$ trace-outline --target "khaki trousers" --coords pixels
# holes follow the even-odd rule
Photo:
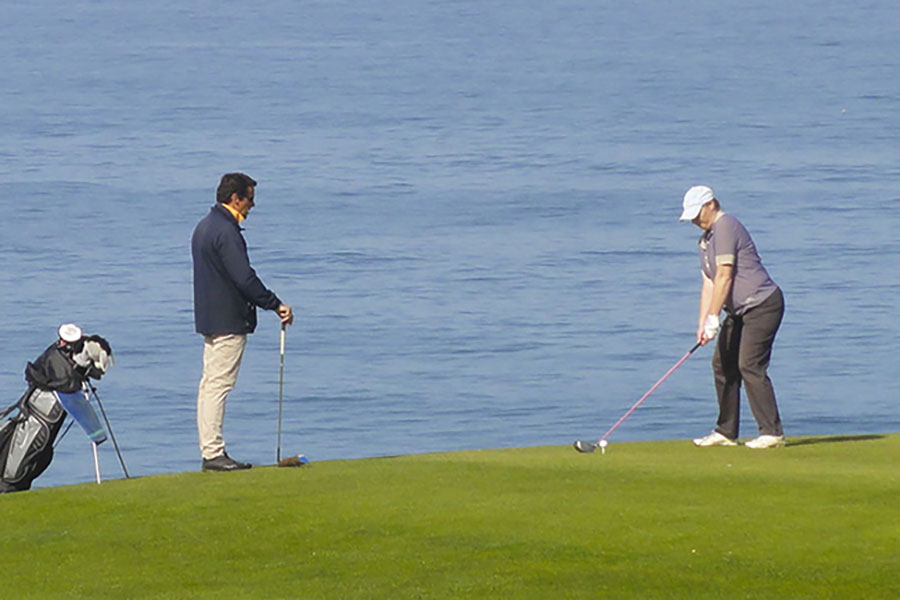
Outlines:
[[[204,336],[203,373],[199,386],[197,404],[197,419],[200,449],[204,459],[212,459],[225,453],[225,444],[222,433],[225,413],[226,397],[236,383],[247,338],[244,334],[228,334],[216,336]]]

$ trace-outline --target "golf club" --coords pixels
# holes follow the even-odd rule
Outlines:
[[[661,384],[679,367],[684,363],[695,350],[702,345],[698,342],[647,391],[598,441],[594,443],[586,441],[578,440],[573,443],[573,447],[579,452],[584,453],[593,453],[598,447],[601,448],[601,453],[605,453],[608,438]]]
[[[123,469],[126,479],[131,478],[127,470],[125,463],[115,436],[112,430],[110,422],[108,419],[102,404],[98,395],[96,389],[90,381],[86,381],[87,384],[97,402],[111,438],[120,463]]]
[[[279,383],[278,406],[277,448],[276,451],[276,463],[281,463],[281,442],[282,424],[283,390],[284,371],[285,349],[286,325],[282,322],[280,337],[280,366]]]

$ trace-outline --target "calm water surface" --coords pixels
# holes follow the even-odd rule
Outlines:
[[[296,309],[298,319],[287,335],[284,453],[304,452],[313,460],[463,449],[570,443],[575,437],[599,436],[693,344],[699,286],[695,227],[677,222],[682,191],[700,181],[715,187],[726,209],[748,225],[771,273],[785,291],[788,308],[771,369],[788,435],[900,431],[898,276],[900,82],[897,65],[900,7],[884,0],[858,4],[697,2],[689,9],[662,2],[631,6],[608,2],[393,2],[277,2],[249,10],[235,2],[159,3],[137,6],[82,1],[7,6],[0,42],[6,77],[0,96],[0,172],[3,218],[0,388],[10,404],[23,392],[23,367],[53,341],[58,323],[72,320],[111,339],[118,363],[98,387],[131,471],[138,475],[198,469],[194,404],[203,342],[193,331],[189,238],[194,225],[209,209],[220,174],[243,169],[261,182],[245,234],[254,264],[265,282]],[[228,408],[226,435],[232,455],[259,463],[274,461],[278,387],[278,323],[263,313]],[[709,431],[716,417],[708,348],[701,349],[617,431],[614,441],[688,438]],[[92,476],[89,441],[73,429],[39,486],[88,481]],[[121,476],[111,446],[100,448],[104,477]],[[748,411],[743,433],[756,430]]]

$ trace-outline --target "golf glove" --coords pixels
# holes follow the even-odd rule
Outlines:
[[[719,316],[714,314],[708,314],[704,323],[704,333],[707,338],[711,340],[715,338],[721,327]]]

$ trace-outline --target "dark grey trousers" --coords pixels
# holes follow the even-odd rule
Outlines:
[[[722,324],[712,364],[719,405],[719,414],[716,431],[731,439],[737,439],[739,432],[740,402],[740,389],[743,382],[751,410],[757,422],[760,434],[782,436],[783,430],[773,387],[767,373],[774,341],[784,314],[784,298],[781,290],[777,289],[763,303],[751,309],[741,316],[729,315]]]

